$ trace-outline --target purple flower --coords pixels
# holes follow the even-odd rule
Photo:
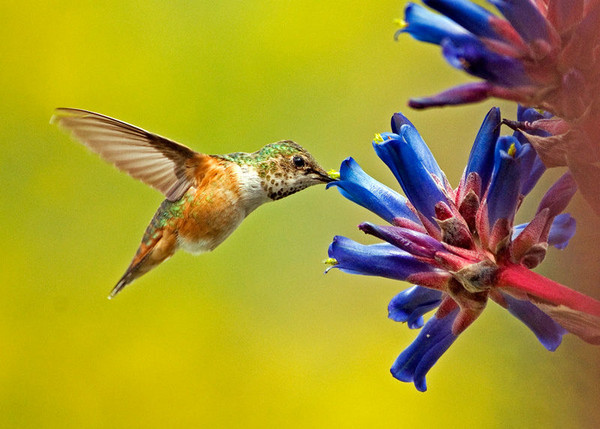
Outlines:
[[[442,318],[437,318],[435,314],[428,322],[411,345],[404,350],[398,357],[392,366],[391,371],[394,377],[401,381],[408,382],[414,382],[416,389],[422,392],[427,390],[425,377],[430,368],[434,365],[444,352],[450,347],[457,337],[453,332],[452,327],[458,314],[458,308],[455,308],[451,313]]]
[[[435,309],[440,305],[443,294],[441,291],[430,289],[419,286],[412,286],[414,287],[402,291],[391,300],[388,307],[388,317],[397,322],[406,322],[410,329],[414,329],[421,328],[424,324],[424,320],[423,316],[430,311]]]
[[[403,197],[368,176],[352,158],[345,159],[340,170],[340,180],[329,184],[349,199],[381,216],[390,225],[360,224],[359,229],[384,241],[378,244],[364,245],[344,237],[335,237],[329,248],[329,270],[336,268],[348,273],[384,277],[416,284],[392,298],[388,308],[390,320],[407,323],[410,329],[423,329],[413,343],[404,350],[392,366],[391,373],[401,381],[413,382],[419,391],[426,390],[425,375],[458,337],[483,311],[490,298],[524,323],[548,350],[555,350],[566,332],[571,332],[592,343],[600,343],[600,302],[536,274],[530,270],[542,262],[549,245],[563,249],[575,232],[575,221],[567,214],[561,214],[578,188],[569,172],[560,178],[543,197],[530,223],[514,226],[513,221],[520,202],[536,183],[544,169],[531,145],[518,132],[513,136],[499,136],[500,111],[493,107],[486,117],[476,138],[458,188],[452,188],[418,132],[406,117],[398,113],[392,117],[392,133],[377,134],[373,144],[376,153],[391,170],[408,198]],[[520,117],[535,116],[534,112],[521,109]],[[436,309],[436,314],[425,323],[424,314]]]
[[[468,0],[422,0],[435,12],[414,3],[407,3],[405,17],[396,36],[406,33],[420,41],[440,45],[445,60],[451,65],[481,80],[455,87],[433,96],[410,99],[409,105],[416,108],[472,103],[493,97],[516,101],[527,107],[534,107],[550,112],[552,117],[531,117],[514,122],[513,126],[523,131],[547,167],[568,166],[588,202],[600,215],[600,170],[595,164],[600,161],[600,146],[597,139],[600,132],[600,1],[596,0],[488,0],[500,13],[496,14]]]

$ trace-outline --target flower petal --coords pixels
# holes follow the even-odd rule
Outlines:
[[[529,301],[521,300],[513,297],[508,294],[500,292],[506,303],[508,311],[514,316],[520,320],[533,332],[544,347],[550,351],[554,351],[561,344],[562,336],[568,332],[563,328],[550,317]]]
[[[415,209],[434,223],[435,213],[435,205],[441,201],[448,204],[447,198],[441,190],[439,184],[432,178],[432,173],[437,174],[439,172],[430,170],[432,164],[438,165],[428,149],[424,151],[422,139],[416,137],[416,130],[405,123],[401,128],[404,133],[396,138],[391,138],[380,143],[375,141],[373,145],[377,154],[388,166],[396,178]],[[438,177],[440,184],[444,177]],[[409,138],[408,142],[405,137]]]
[[[373,235],[413,255],[428,258],[434,258],[437,252],[442,252],[447,250],[441,242],[424,233],[419,232],[406,228],[391,226],[381,226],[366,222],[359,225],[359,229],[368,234]]]
[[[524,68],[521,60],[497,54],[489,50],[479,40],[458,40],[444,39],[441,44],[442,48],[442,53],[449,64],[458,69],[463,70],[472,75],[486,80],[491,83],[507,87],[523,86],[532,83]]]
[[[493,226],[498,219],[507,219],[511,224],[514,217],[520,192],[520,171],[517,157],[518,151],[521,146],[514,137],[503,136],[499,138],[496,148],[496,153],[494,170],[486,199],[488,207],[489,226]]]
[[[343,236],[336,236],[330,246],[328,251],[329,257],[334,259],[337,263],[331,268],[337,268],[348,273],[383,277],[398,280],[406,280],[411,274],[440,271],[429,264],[420,261],[410,254],[392,245],[385,243],[370,245],[363,245]]]
[[[443,292],[416,285],[399,293],[390,302],[388,308],[388,317],[397,322],[407,322],[409,329],[421,328],[424,324],[423,315],[439,306],[442,300]]]
[[[538,9],[533,1],[525,0],[487,0],[491,3],[495,5],[502,14],[511,24],[523,39],[527,42],[531,42],[537,39],[541,39],[546,41],[550,41],[550,31],[548,22]]]
[[[392,116],[392,129],[398,129],[394,132],[401,136],[410,146],[429,173],[435,175],[440,181],[444,178],[444,174],[437,162],[434,156],[416,128],[402,113],[398,112]]]
[[[549,232],[548,240],[548,244],[562,250],[567,246],[570,240],[574,236],[576,229],[576,221],[569,213],[564,213],[555,217]]]
[[[354,159],[348,158],[342,162],[340,170],[340,180],[328,183],[327,188],[335,186],[344,197],[365,208],[371,211],[390,223],[394,223],[394,219],[401,218],[407,218],[417,223],[421,223],[418,218],[407,206],[407,199],[393,190],[377,181],[365,173]]]
[[[485,100],[493,95],[493,85],[484,81],[464,84],[449,89],[432,96],[426,97],[410,98],[408,105],[415,109],[423,109],[431,107],[439,107],[451,105],[457,105],[475,103]]]
[[[495,150],[496,142],[499,136],[501,119],[499,107],[493,107],[487,114],[479,130],[470,153],[468,162],[464,175],[465,180],[471,172],[477,173],[481,180],[481,186],[482,190],[486,190],[493,171]]]
[[[553,116],[550,112],[545,112],[541,113],[541,112],[534,108],[529,108],[519,104],[517,111],[517,117],[518,121],[522,121],[533,122],[542,119],[548,119]]]
[[[456,339],[458,337],[452,334],[452,325],[459,312],[457,308],[439,320],[435,315],[430,319],[410,346],[401,353],[392,366],[391,371],[392,375],[400,381],[409,382],[413,381],[417,390],[422,392],[427,390],[425,377],[427,373]]]
[[[522,181],[522,185],[521,194],[525,196],[528,195],[535,186],[543,174],[546,170],[546,167],[540,158],[536,157],[533,162],[528,172],[523,172],[526,174],[526,178]]]
[[[535,150],[531,144],[527,143],[528,144],[520,144],[520,148],[517,149],[517,157],[519,162],[520,180],[519,188],[520,190],[520,194],[523,195],[523,190],[525,183],[531,183],[534,168],[538,168],[537,163],[539,158]]]
[[[550,208],[550,216],[555,216],[564,210],[574,195],[577,190],[577,184],[570,173],[567,172],[557,180],[551,188],[546,192],[539,205],[538,212],[545,208]]]
[[[399,30],[395,35],[396,39],[400,33],[407,33],[417,40],[429,43],[440,44],[443,39],[448,38],[454,39],[473,38],[471,34],[459,25],[444,16],[434,13],[419,5],[412,3],[408,3],[405,9],[405,27]]]
[[[489,18],[493,16],[492,13],[468,0],[423,0],[423,3],[451,19],[458,24],[470,32],[480,37],[493,38],[498,38],[497,34],[489,24]]]

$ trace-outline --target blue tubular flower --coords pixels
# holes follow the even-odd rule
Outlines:
[[[422,7],[413,3],[408,3],[405,12],[405,18],[406,26],[397,32],[395,38],[404,31],[408,33],[417,40],[437,44],[441,43],[442,40],[449,38],[454,40],[473,37],[464,29],[451,20],[444,17],[438,14],[433,13]]]
[[[556,216],[564,210],[574,195],[577,189],[577,185],[570,173],[566,173],[558,179],[549,189],[543,197],[538,207],[538,212],[539,212],[546,208],[549,210],[550,216]]]
[[[458,308],[451,312],[451,313],[440,319],[434,316],[429,320],[412,344],[401,353],[392,366],[391,371],[392,375],[400,381],[409,382],[414,382],[415,386],[419,391],[424,392],[427,388],[425,378],[426,374],[442,355],[452,344],[456,340],[457,336],[452,333],[452,326],[459,313]]]
[[[546,168],[540,157],[534,156],[530,166],[523,169],[526,173],[523,182],[521,192],[525,197],[534,187],[545,171]],[[547,112],[541,113],[532,108],[526,108],[518,104],[517,119],[520,123],[529,123],[544,119],[548,119],[553,116]],[[514,131],[513,136],[517,138],[521,144],[529,144],[529,141],[525,135],[519,131]],[[549,136],[549,133],[541,130],[529,130],[534,135],[544,137]]]
[[[419,286],[415,286],[405,290],[395,296],[390,302],[388,306],[388,317],[397,322],[406,322],[410,329],[420,328],[424,325],[423,315],[432,310],[436,309],[441,303],[443,294],[441,291],[429,289]]]
[[[512,137],[500,137],[498,140],[494,170],[487,197],[489,222],[492,228],[498,219],[506,219],[511,226],[520,194],[520,169],[518,159],[522,152],[519,150],[523,147],[518,141]]]
[[[530,183],[533,179],[532,175],[537,173],[534,170],[534,166],[536,165],[539,158],[532,145],[528,144],[525,144],[520,147],[522,148],[518,156],[519,161],[520,177],[520,181],[519,186],[521,195],[523,195],[523,188],[526,183]]]
[[[532,1],[514,0],[487,0],[491,3],[495,5],[505,18],[509,21],[512,26],[526,42],[532,42],[536,40],[543,40],[550,42],[548,21],[539,11]]]
[[[563,328],[550,317],[530,302],[517,299],[505,293],[501,293],[507,308],[510,313],[521,321],[533,332],[544,347],[550,351],[554,351],[561,344],[562,336],[568,332]]]
[[[521,194],[525,196],[530,193],[546,170],[545,166],[539,157],[536,157],[533,162],[530,168],[529,173],[522,183]]]
[[[439,166],[430,150],[425,142],[410,120],[400,113],[396,113],[392,116],[391,125],[393,133],[382,133],[381,135],[388,135],[393,136],[393,134],[399,135],[408,143],[418,159],[429,173],[436,176],[440,181],[444,178],[444,174]]]
[[[354,159],[350,157],[343,161],[340,170],[340,180],[328,183],[327,188],[335,185],[343,196],[361,206],[371,211],[390,223],[394,223],[394,220],[400,218],[407,218],[414,222],[419,222],[418,218],[408,207],[406,198],[377,181],[365,173]]]
[[[423,2],[428,6],[436,10],[449,18],[452,22],[457,24],[461,27],[477,36],[493,39],[498,38],[497,34],[489,25],[489,20],[492,16],[491,12],[467,0],[424,0]]]
[[[427,263],[419,261],[414,256],[387,243],[368,245],[363,245],[345,237],[336,236],[330,246],[328,254],[331,259],[332,268],[337,268],[347,273],[376,276],[398,280],[408,280],[413,274],[426,273],[436,274],[439,270]]]
[[[486,80],[491,83],[509,87],[529,84],[530,80],[527,75],[524,68],[519,60],[496,54],[482,47],[479,41],[467,40],[455,41],[448,39],[441,42],[442,52],[449,64],[458,69],[463,70],[472,75]]]
[[[481,181],[481,188],[486,189],[493,170],[495,151],[496,142],[499,136],[501,119],[499,109],[495,107],[489,111],[484,120],[476,137],[469,156],[464,176],[467,177],[472,173],[477,173]]]
[[[437,252],[446,250],[442,243],[426,234],[402,227],[377,226],[368,222],[366,222],[359,225],[359,229],[368,234],[373,235],[411,254],[421,258],[435,258]]]
[[[517,120],[519,121],[534,122],[538,120],[546,119],[550,119],[553,115],[548,112],[541,112],[534,108],[528,108],[520,104],[517,107]],[[549,133],[539,130],[536,132],[544,133],[546,136]],[[529,141],[525,139],[524,143]]]
[[[439,201],[449,203],[441,188],[444,178],[435,160],[428,149],[424,150],[424,143],[414,128],[407,124],[403,124],[400,129],[401,135],[393,134],[382,134],[382,139],[373,141],[373,145],[377,154],[386,164],[398,181],[407,196],[417,211],[421,213],[433,223],[435,216],[435,206]],[[383,140],[384,136],[388,140]]]
[[[570,240],[574,236],[576,229],[576,220],[566,212],[555,217],[550,229],[548,239],[548,244],[562,250],[567,246]]]
[[[456,339],[483,311],[490,297],[527,325],[547,349],[553,350],[560,344],[564,329],[591,343],[600,343],[600,303],[530,271],[542,261],[549,245],[564,248],[574,233],[575,222],[568,214],[561,214],[574,194],[576,185],[570,173],[563,175],[543,197],[535,215],[529,223],[512,228],[512,223],[522,195],[523,178],[528,178],[536,164],[536,156],[530,144],[521,144],[516,137],[498,137],[500,111],[492,108],[481,127],[459,186],[453,190],[415,128],[406,117],[397,113],[392,119],[392,133],[384,133],[375,140],[374,150],[396,176],[422,223],[415,223],[412,211],[404,218],[393,218],[392,225],[380,226],[369,223],[361,223],[358,229],[387,242],[373,245],[363,245],[343,237],[335,237],[329,249],[328,263],[348,273],[379,276],[409,282],[415,285],[394,297],[387,308],[391,320],[408,323],[409,329],[424,327],[413,343],[398,357],[391,370],[398,380],[413,382],[418,390],[426,390],[425,375]],[[387,198],[380,198],[377,194],[389,195],[390,189],[378,185],[349,159],[342,166],[342,183],[336,186],[344,196],[378,213],[386,213]],[[423,326],[425,313],[437,309],[435,315]],[[389,199],[393,208],[399,198]],[[393,209],[394,216],[403,211]]]

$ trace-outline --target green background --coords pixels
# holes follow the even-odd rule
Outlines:
[[[555,353],[547,352],[524,326],[493,303],[448,351],[428,375],[429,392],[422,394],[388,374],[394,358],[418,333],[387,319],[387,301],[408,284],[323,270],[328,245],[335,233],[370,242],[355,226],[376,217],[321,186],[258,209],[216,252],[196,257],[181,253],[139,280],[111,302],[105,298],[130,261],[147,224],[163,198],[157,192],[110,167],[48,123],[55,106],[79,107],[114,116],[211,154],[253,150],[279,139],[294,139],[311,151],[327,170],[351,155],[378,180],[397,188],[392,175],[376,157],[370,143],[374,133],[388,130],[390,114],[401,109],[414,121],[452,182],[456,184],[482,117],[494,103],[510,118],[516,110],[510,103],[488,102],[472,106],[417,112],[404,107],[409,96],[427,95],[470,78],[446,66],[437,47],[421,44],[405,36],[395,43],[393,19],[401,16],[402,1],[322,1],[80,1],[2,2],[0,33],[0,226],[0,427],[478,427],[599,427],[600,350],[568,335]],[[551,251],[540,272],[598,298],[600,224],[577,195],[570,209],[579,219],[579,232],[565,252]],[[560,172],[551,172],[521,211],[523,222],[533,213],[541,194]]]

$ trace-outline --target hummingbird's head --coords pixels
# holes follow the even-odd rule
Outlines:
[[[313,185],[328,183],[335,180],[320,166],[310,153],[295,142],[286,140],[267,145],[257,152],[257,157],[260,161],[256,167],[263,182],[262,185],[270,199],[277,200]]]

